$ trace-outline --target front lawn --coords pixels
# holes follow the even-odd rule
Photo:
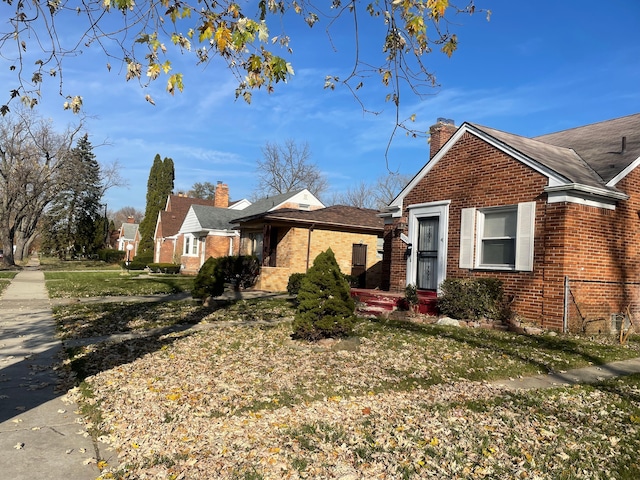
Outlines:
[[[13,279],[17,273],[17,271],[0,271],[0,295],[7,288],[10,283],[11,279]]]
[[[46,287],[49,293],[50,298],[71,298],[109,296],[128,296],[177,293],[184,292],[190,292],[193,286],[194,277],[175,275],[151,275],[144,273],[123,273],[119,271],[85,272],[59,272],[45,272]]]
[[[260,302],[241,302],[232,308],[198,315],[205,329],[70,349],[71,363],[83,380],[84,397],[74,390],[80,402],[98,409],[100,414],[86,427],[104,433],[103,439],[118,451],[118,464],[103,465],[103,478],[265,478],[545,478],[637,478],[640,473],[640,375],[596,385],[514,394],[487,382],[495,379],[553,371],[640,355],[638,336],[627,346],[571,336],[526,337],[503,332],[364,320],[358,323],[355,337],[323,346],[290,340],[290,311],[282,304],[259,315],[274,322],[272,326],[243,324],[256,318]],[[71,329],[72,320],[57,319],[81,337],[82,329]],[[219,321],[236,319],[237,326]]]
[[[40,269],[46,271],[75,271],[98,270],[121,270],[121,266],[117,263],[106,263],[100,260],[88,260],[84,259],[70,260],[62,260],[56,257],[41,256],[39,257],[40,265]]]

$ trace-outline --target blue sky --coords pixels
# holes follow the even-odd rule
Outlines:
[[[128,205],[144,211],[148,173],[156,153],[174,159],[176,170],[175,191],[187,190],[194,182],[223,181],[229,185],[232,200],[249,197],[256,186],[255,165],[266,142],[281,143],[288,139],[309,143],[312,159],[328,178],[332,192],[341,192],[361,181],[371,182],[388,171],[385,154],[396,111],[384,102],[385,88],[373,81],[361,91],[361,98],[370,109],[383,112],[376,116],[364,113],[347,90],[323,90],[325,74],[345,74],[353,59],[345,24],[334,35],[339,52],[333,52],[320,25],[309,31],[305,24],[291,30],[295,75],[287,85],[278,84],[275,93],[256,92],[251,105],[234,98],[235,80],[218,64],[204,69],[186,64],[179,68],[185,75],[185,91],[172,97],[164,92],[164,80],[142,90],[136,82],[126,83],[116,64],[108,74],[101,52],[92,48],[65,65],[65,90],[83,96],[88,131],[98,159],[103,162],[118,161],[130,186],[109,191],[105,200],[112,211]],[[528,137],[640,112],[640,2],[636,0],[575,0],[553,1],[476,0],[476,7],[492,10],[490,22],[481,14],[453,18],[460,48],[451,59],[437,52],[425,57],[425,63],[436,74],[440,87],[424,98],[404,96],[401,115],[417,114],[416,128],[424,131],[440,117],[452,118],[457,126],[467,120]],[[402,134],[395,139],[388,155],[389,169],[413,176],[429,158],[426,139],[407,139]],[[60,127],[77,119],[60,108],[64,99],[53,94],[42,101],[40,113],[55,120]],[[366,54],[380,52],[379,41],[368,45]],[[156,101],[155,107],[143,99],[148,92]]]

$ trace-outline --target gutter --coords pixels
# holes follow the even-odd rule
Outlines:
[[[566,184],[557,186],[548,186],[544,188],[544,191],[548,193],[564,192],[569,191],[579,192],[590,195],[608,198],[615,200],[627,200],[631,197],[623,192],[617,191],[575,183]]]

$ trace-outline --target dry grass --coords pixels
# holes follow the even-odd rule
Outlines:
[[[118,454],[112,465],[101,464],[104,478],[231,478],[332,478],[353,479],[386,478],[639,478],[638,450],[640,446],[640,377],[636,376],[597,385],[512,394],[486,382],[491,379],[555,370],[640,355],[637,337],[626,347],[574,337],[526,337],[504,333],[389,322],[360,322],[355,339],[322,346],[291,341],[286,304],[259,312],[258,303],[245,302],[201,317],[200,329],[74,349],[71,364],[85,379],[83,396],[75,389],[71,395],[99,410],[102,419],[86,427],[107,432],[102,439]],[[260,317],[273,322],[274,326],[242,324]]]

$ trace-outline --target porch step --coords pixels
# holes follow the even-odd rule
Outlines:
[[[399,293],[393,293],[377,290],[351,289],[351,295],[358,303],[358,313],[362,315],[375,316],[385,315],[392,311],[396,310],[403,307],[404,299],[404,295]],[[434,292],[421,292],[419,296],[418,312],[423,314],[430,315],[437,315],[437,298]]]

